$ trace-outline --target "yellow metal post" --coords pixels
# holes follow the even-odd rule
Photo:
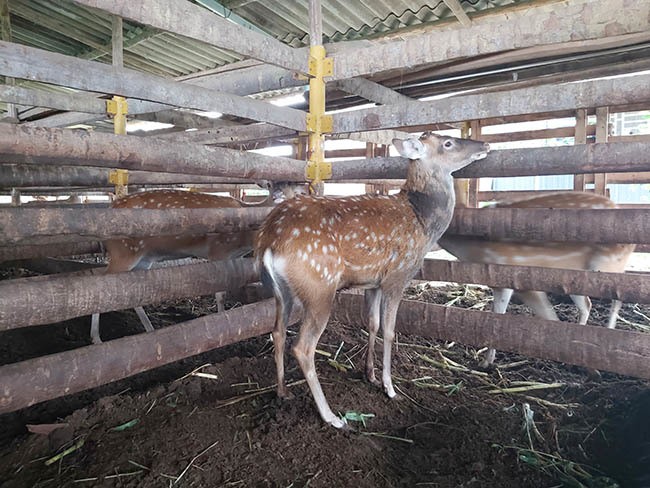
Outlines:
[[[321,45],[310,46],[309,73],[312,77],[310,83],[309,103],[310,111],[307,115],[308,147],[308,162],[306,168],[306,178],[310,181],[312,188],[321,188],[322,193],[323,180],[331,178],[331,163],[324,163],[324,132],[332,132],[332,117],[325,115],[325,76],[331,76],[333,72],[333,63],[331,58],[326,58],[325,48]]]
[[[128,103],[124,97],[114,96],[111,100],[107,100],[107,113],[113,117],[114,133],[117,135],[126,135],[126,116],[128,112]],[[117,169],[113,170],[109,173],[109,183],[114,184],[116,197],[120,198],[127,195],[128,191],[128,170]]]

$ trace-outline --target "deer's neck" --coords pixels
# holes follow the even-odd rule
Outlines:
[[[452,217],[455,204],[455,196],[452,175],[438,168],[428,169],[418,161],[412,161],[409,168],[406,182],[402,190],[426,234],[437,239],[448,226]]]

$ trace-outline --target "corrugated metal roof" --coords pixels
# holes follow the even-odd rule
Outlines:
[[[9,5],[11,14],[12,36],[14,42],[78,57],[106,62],[111,61],[111,15],[79,6],[69,1],[27,0],[11,0]],[[124,66],[131,68],[164,76],[175,77],[210,69],[242,59],[240,56],[228,51],[177,35],[160,31],[124,21]]]
[[[322,0],[323,24],[323,32],[326,42],[333,42],[362,39],[388,33],[401,28],[436,22],[455,17],[443,1],[427,2],[420,0]],[[236,0],[225,0],[221,3],[238,15],[257,25],[263,30],[280,40],[294,47],[307,46],[309,26],[308,0],[267,0],[262,1]],[[462,0],[461,4],[467,13],[518,3],[522,0]]]
[[[105,63],[111,61],[111,15],[80,6],[68,0],[9,0],[13,42]],[[323,0],[323,29],[326,42],[368,38],[403,28],[434,22],[454,17],[442,1],[430,5],[419,0]],[[177,77],[215,68],[242,59],[239,55],[204,43],[125,21],[124,26],[124,63],[126,67],[169,77]],[[246,0],[224,0],[220,3],[210,0],[211,4],[228,8],[234,13],[277,39],[294,47],[306,45],[309,41],[307,33],[309,29],[308,0],[267,0],[263,2]],[[515,3],[522,0],[463,0],[462,5],[468,13],[493,7]],[[207,0],[196,0],[199,5]]]

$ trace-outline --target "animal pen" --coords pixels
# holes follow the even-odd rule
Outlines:
[[[444,15],[432,12],[429,23],[363,39],[336,42],[332,35],[359,8],[372,18],[372,8],[327,0],[268,2],[307,31],[311,46],[294,47],[264,23],[264,10],[256,1],[154,0],[139,2],[99,0],[50,1],[1,0],[0,75],[6,77],[0,91],[6,114],[0,133],[0,190],[6,195],[50,195],[187,185],[203,191],[240,192],[259,181],[310,182],[317,193],[324,183],[364,182],[372,192],[399,186],[406,173],[407,159],[389,156],[388,145],[397,134],[460,129],[462,136],[492,143],[565,137],[574,139],[574,145],[492,150],[487,158],[456,172],[459,203],[448,234],[512,240],[636,244],[640,252],[650,243],[650,213],[645,205],[624,205],[615,209],[479,209],[480,202],[521,196],[523,192],[479,191],[479,178],[573,174],[574,190],[606,195],[608,183],[650,183],[650,135],[610,135],[609,114],[650,110],[650,32],[650,4],[641,0],[496,2],[496,7],[475,7],[470,1],[444,0]],[[226,209],[113,209],[101,204],[0,206],[0,260],[25,267],[61,265],[64,272],[0,281],[0,332],[40,326],[84,316],[239,289],[259,280],[252,258],[220,262],[204,262],[110,275],[71,267],[71,262],[46,259],[101,252],[100,241],[116,238],[229,232],[256,229],[269,212],[269,207]],[[0,413],[4,414],[110,383],[218,348],[272,332],[276,309],[273,300],[259,300],[219,313],[207,315],[144,333],[0,365]],[[397,314],[398,333],[499,350],[649,380],[650,334],[490,313],[404,299]],[[458,262],[427,259],[416,280],[455,282],[649,303],[650,280],[645,273],[611,273]],[[346,324],[364,324],[362,295],[338,292],[332,318]],[[484,135],[484,127],[574,117],[574,126]],[[172,129],[149,134],[125,135],[125,118],[171,123]],[[65,51],[61,37],[62,15],[79,31],[69,35],[93,48],[83,53]],[[304,93],[309,84],[309,100],[296,108],[267,102],[275,93]],[[363,149],[326,149],[324,140],[351,139],[367,143]],[[293,157],[267,156],[249,150],[293,144]],[[200,117],[200,112],[220,112],[221,118]],[[112,117],[115,129],[102,121]]]

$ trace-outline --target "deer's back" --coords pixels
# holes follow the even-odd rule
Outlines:
[[[612,272],[622,272],[636,245],[631,244],[602,244],[583,242],[522,241],[506,240],[488,240],[476,237],[451,235],[440,238],[439,245],[459,259],[472,262],[517,265],[524,265],[581,270],[596,270]],[[585,192],[559,192],[507,202],[500,202],[491,206],[497,208],[544,208],[583,209],[616,208],[616,203],[604,196]]]
[[[403,193],[391,196],[362,196],[338,198],[300,196],[279,205],[272,211],[259,232],[255,253],[261,258],[267,248],[275,255],[285,257],[292,262],[287,268],[289,274],[296,273],[296,280],[314,279],[341,286],[375,286],[395,272],[406,273],[419,264],[428,246],[428,239]]]

